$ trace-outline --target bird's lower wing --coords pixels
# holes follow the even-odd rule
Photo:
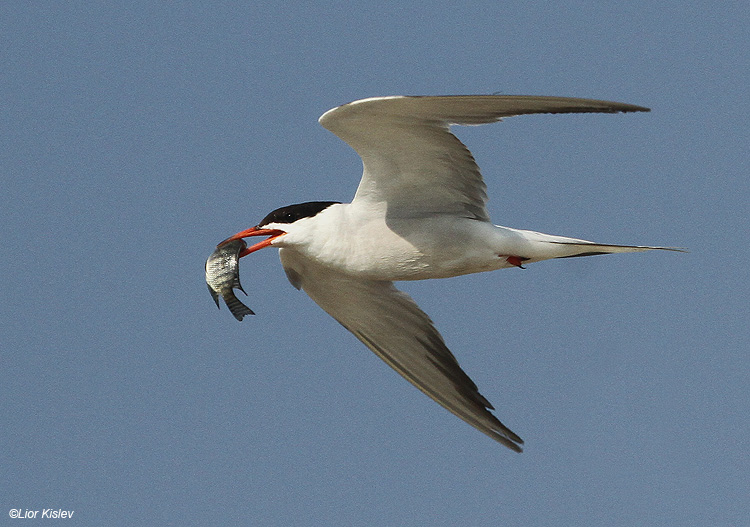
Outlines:
[[[395,288],[392,282],[355,279],[326,269],[290,250],[281,249],[280,253],[282,264],[292,284],[304,290],[319,306],[351,332],[386,363],[427,395],[460,418],[497,441],[520,453],[522,440],[495,417],[489,410],[494,408],[479,392],[476,385],[461,368],[430,319],[408,295]]]

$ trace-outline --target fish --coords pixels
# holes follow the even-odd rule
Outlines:
[[[236,240],[220,246],[210,255],[205,264],[205,278],[209,291],[217,306],[220,310],[219,295],[223,298],[229,310],[238,321],[242,321],[244,316],[255,314],[252,310],[241,302],[234,293],[234,289],[238,289],[247,295],[241,285],[239,275],[239,253],[247,247],[245,240]]]

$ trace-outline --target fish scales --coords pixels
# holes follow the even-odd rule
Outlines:
[[[219,247],[210,255],[205,264],[205,277],[210,294],[220,309],[219,296],[223,298],[228,308],[237,320],[241,321],[245,315],[254,315],[253,311],[242,303],[234,293],[234,289],[238,289],[247,295],[240,283],[239,272],[239,253],[247,247],[245,240],[235,240]]]

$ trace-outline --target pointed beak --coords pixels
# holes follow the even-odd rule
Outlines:
[[[238,233],[224,240],[216,246],[219,247],[233,241],[249,237],[258,236],[270,236],[267,239],[244,249],[239,254],[240,258],[266,247],[270,246],[275,239],[287,233],[286,232],[278,229],[264,229],[256,226]]]

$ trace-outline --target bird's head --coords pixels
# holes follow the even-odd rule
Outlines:
[[[290,232],[299,221],[313,217],[326,208],[340,202],[326,201],[315,201],[291,205],[279,208],[269,213],[255,226],[237,233],[218,244],[220,246],[235,240],[256,236],[269,236],[265,240],[248,247],[239,253],[240,258],[263,248],[270,246],[274,241]]]

